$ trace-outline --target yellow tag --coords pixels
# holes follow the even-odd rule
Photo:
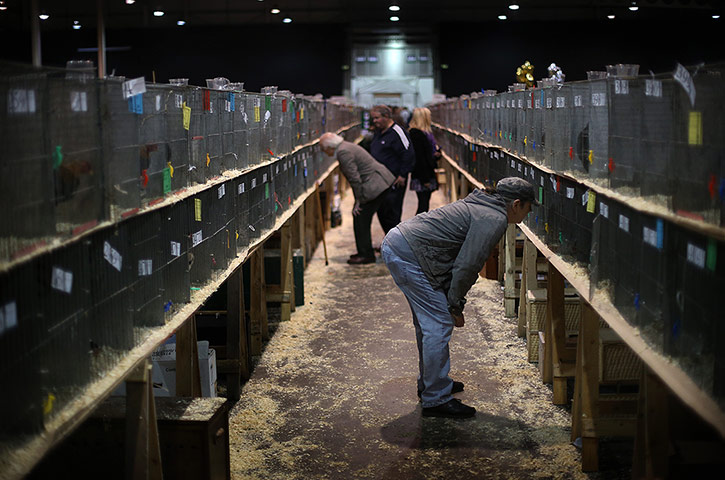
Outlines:
[[[549,229],[548,222],[546,222],[545,225],[545,229],[546,233],[549,233]]]
[[[301,108],[300,111],[300,120],[303,120],[304,118],[305,109],[303,108]]]
[[[472,108],[472,103],[469,99],[468,104],[468,109],[471,110]]]
[[[525,136],[524,139],[524,144],[527,145],[527,136]]]
[[[183,102],[182,107],[182,111],[183,125],[184,129],[188,131],[190,126],[190,124],[191,108],[186,105],[186,102]]]
[[[57,398],[51,393],[49,393],[47,397],[43,403],[43,409],[44,415],[47,415],[51,413],[53,409],[54,402]]]
[[[300,134],[298,131],[297,136],[297,140],[301,139],[300,138]]]
[[[590,190],[588,193],[587,212],[590,213],[594,213],[595,211],[596,196],[595,192],[594,192]]]
[[[195,199],[195,221],[201,222],[202,220],[202,211],[201,206],[202,208],[202,203],[201,199]]]
[[[206,158],[206,166],[208,167],[210,164],[210,157],[209,153],[207,153]]]
[[[254,109],[254,120],[255,122],[259,122],[261,121],[260,112],[260,108],[259,106],[255,106]]]
[[[702,125],[702,113],[698,111],[689,111],[688,145],[702,145],[703,140]]]
[[[593,150],[591,150],[589,151],[588,160],[590,164],[593,164],[593,160],[594,156]]]
[[[167,162],[167,164],[169,168],[170,177],[173,178],[174,174],[174,169],[171,163],[172,162]]]
[[[236,238],[238,241],[239,235],[238,231],[234,232],[236,233]]]

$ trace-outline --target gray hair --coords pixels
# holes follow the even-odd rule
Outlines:
[[[343,137],[331,132],[327,132],[320,137],[320,143],[323,148],[331,148],[336,150],[339,146],[344,140]]]

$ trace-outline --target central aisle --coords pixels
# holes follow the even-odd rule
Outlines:
[[[468,296],[465,328],[455,330],[451,343],[452,377],[465,383],[465,391],[455,396],[478,410],[475,418],[463,420],[422,418],[416,393],[417,353],[410,311],[402,293],[398,290],[379,256],[376,264],[350,267],[345,260],[355,251],[351,213],[353,198],[349,189],[343,203],[343,225],[326,233],[329,266],[325,266],[323,248],[318,247],[305,272],[305,305],[297,308],[290,321],[280,324],[230,415],[231,467],[233,479],[399,479],[538,478],[542,479],[628,478],[610,470],[607,476],[581,474],[579,453],[569,442],[570,413],[551,404],[551,390],[541,383],[536,367],[526,361],[525,343],[516,336],[515,320],[504,318],[501,287],[497,282],[480,278]],[[412,216],[418,204],[414,192],[407,192],[403,219]],[[375,217],[372,243],[379,246],[383,235]],[[434,193],[432,206],[443,204],[443,193]]]

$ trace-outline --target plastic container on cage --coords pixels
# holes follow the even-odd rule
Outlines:
[[[606,79],[607,77],[607,72],[605,71],[587,71],[587,79],[590,80],[597,80]]]
[[[227,78],[221,77],[216,77],[212,79],[206,79],[207,88],[219,90],[226,90],[230,82]]]
[[[233,82],[229,83],[228,88],[235,91],[244,91],[244,82]]]
[[[638,75],[639,65],[635,64],[617,64],[615,65],[607,65],[606,68],[608,76],[613,77],[635,77]]]
[[[170,85],[179,86],[188,86],[188,78],[172,78],[174,79],[169,79],[169,83]]]

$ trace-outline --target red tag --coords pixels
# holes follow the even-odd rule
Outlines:
[[[269,149],[267,149],[268,153],[273,157],[274,157],[274,153]]]
[[[573,159],[574,155],[573,147],[570,147],[569,150],[569,155],[570,159],[574,160]]]
[[[142,185],[144,188],[148,185],[149,179],[146,168],[142,172]]]
[[[211,110],[210,105],[210,91],[206,90],[204,91],[203,106],[203,107],[205,111],[209,111]]]
[[[711,198],[715,198],[715,193],[716,179],[714,173],[710,178],[708,185],[708,188]]]
[[[476,162],[476,153],[475,151],[473,152],[472,161],[475,162]]]
[[[531,96],[531,104],[530,108],[532,108],[533,110],[535,102],[534,101],[534,93],[532,89]]]
[[[288,205],[292,204],[291,203],[291,196],[288,196]]]
[[[283,99],[282,102],[282,112],[287,112],[287,99]]]
[[[608,164],[608,168],[610,172],[610,173],[614,171],[615,168],[615,164],[612,157],[610,157],[609,160]]]
[[[560,190],[560,179],[561,178],[557,177],[556,182],[556,191],[559,192]]]
[[[299,110],[297,111],[296,112],[296,123],[299,123],[300,121],[300,114]]]

